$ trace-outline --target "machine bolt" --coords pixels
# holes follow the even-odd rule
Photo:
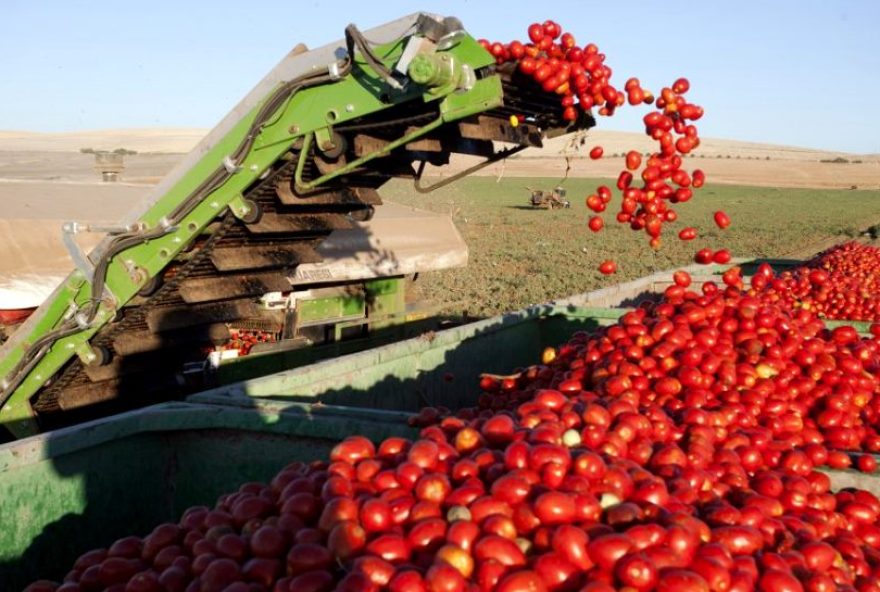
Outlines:
[[[255,164],[253,164],[249,166],[251,172],[256,172],[258,171],[258,166]]]
[[[347,104],[345,107],[345,111],[349,113],[353,112],[354,110],[354,106],[351,104]]]
[[[457,75],[453,62],[448,54],[438,54],[419,54],[414,57],[410,63],[407,71],[409,76],[415,83],[433,88],[441,88],[454,82]]]
[[[414,57],[409,66],[408,73],[411,79],[419,84],[428,84],[438,75],[438,69],[435,61],[422,54]]]

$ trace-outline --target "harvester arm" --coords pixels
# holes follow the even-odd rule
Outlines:
[[[349,25],[344,40],[312,51],[294,50],[263,79],[89,256],[77,256],[77,268],[0,349],[0,424],[18,438],[38,431],[54,413],[121,398],[135,356],[154,356],[146,373],[153,385],[130,384],[169,394],[174,388],[176,370],[162,353],[163,343],[203,347],[220,323],[241,312],[259,293],[290,289],[287,273],[313,254],[313,247],[334,228],[344,227],[348,220],[368,218],[373,207],[381,202],[375,190],[392,177],[420,177],[412,163],[447,164],[451,152],[497,158],[494,142],[539,147],[543,138],[591,126],[592,118],[585,114],[576,122],[563,122],[557,100],[516,81],[515,71],[497,71],[494,59],[454,19],[417,13],[363,33]],[[176,340],[164,340],[171,325]]]

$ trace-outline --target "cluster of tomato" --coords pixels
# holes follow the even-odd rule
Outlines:
[[[833,247],[818,255],[803,266],[774,277],[768,266],[762,267],[757,274],[764,278],[761,283],[767,284],[789,307],[798,307],[808,310],[830,319],[876,321],[880,320],[880,248],[854,242],[850,242]]]
[[[629,78],[621,90],[611,83],[612,70],[605,62],[606,57],[594,43],[578,46],[573,35],[564,32],[556,22],[549,20],[542,24],[534,23],[528,27],[529,44],[515,41],[506,44],[484,40],[479,41],[495,58],[498,64],[516,60],[520,72],[530,77],[546,92],[559,95],[564,119],[574,121],[578,116],[578,109],[589,112],[595,106],[601,116],[612,116],[617,109],[626,105],[650,105],[656,108],[644,116],[645,133],[658,143],[658,149],[643,160],[641,152],[632,149],[626,155],[626,166],[617,177],[617,189],[622,192],[622,200],[615,221],[647,234],[652,248],[659,248],[664,224],[674,222],[678,216],[672,205],[689,201],[693,195],[693,189],[701,187],[705,181],[705,174],[699,169],[689,173],[684,169],[684,157],[700,145],[697,127],[692,123],[702,117],[703,109],[684,98],[691,85],[687,79],[679,78],[671,86],[663,88],[658,96],[643,88],[638,78]],[[603,185],[585,199],[587,207],[597,214],[591,217],[588,226],[597,233],[605,226],[601,214],[612,200],[612,189]],[[602,263],[599,269],[604,274],[615,273],[616,265],[610,260]],[[588,153],[592,159],[603,158],[603,148],[597,145]],[[642,179],[636,183],[636,174]]]
[[[230,340],[218,349],[225,350],[237,350],[239,354],[243,356],[248,355],[253,347],[260,343],[271,343],[277,341],[277,334],[273,332],[269,331],[250,329],[233,329],[230,333]]]
[[[334,447],[327,462],[287,465],[269,484],[247,483],[209,507],[189,508],[178,523],[162,524],[144,538],[130,537],[81,556],[62,584],[36,583],[27,592],[295,592],[489,592],[610,592],[617,589],[639,592],[787,592],[874,591],[880,584],[880,499],[856,488],[832,492],[830,478],[818,467],[877,469],[872,452],[880,451],[880,340],[860,337],[851,326],[829,330],[811,310],[787,308],[759,273],[748,287],[736,267],[723,275],[723,285],[708,282],[694,292],[689,274],[680,271],[661,302],[646,304],[592,335],[581,331],[560,347],[547,350],[539,363],[506,378],[484,377],[477,406],[456,412],[428,407],[412,419],[421,428],[418,439],[389,438],[377,446],[362,436],[351,436]]]

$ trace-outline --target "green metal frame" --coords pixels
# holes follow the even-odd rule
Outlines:
[[[253,352],[246,356],[220,361],[213,378],[216,384],[225,384],[276,372],[386,344],[433,328],[435,322],[427,313],[417,319],[408,314],[405,297],[405,277],[390,277],[364,281],[362,294],[298,300],[296,304],[299,326],[325,325],[332,334],[326,342],[301,347],[283,348],[277,351]],[[358,335],[343,339],[345,330],[359,328]]]
[[[0,424],[19,438],[39,432],[29,400],[75,354],[86,359],[91,352],[88,342],[143,286],[159,273],[214,220],[229,208],[238,216],[246,214],[241,196],[267,169],[281,158],[300,140],[308,147],[314,135],[326,136],[337,125],[411,100],[439,101],[439,119],[387,147],[351,163],[357,166],[386,154],[390,149],[427,133],[446,122],[454,121],[502,105],[503,95],[499,76],[490,76],[477,81],[470,90],[451,92],[438,96],[435,89],[412,84],[399,91],[391,88],[359,58],[351,73],[339,81],[301,91],[280,107],[264,127],[236,173],[205,199],[170,232],[158,238],[131,248],[113,258],[106,276],[106,287],[113,301],[102,302],[92,326],[56,342],[12,393],[0,411]],[[260,109],[258,104],[244,117],[141,217],[140,222],[147,228],[154,228],[195,190],[241,142]],[[22,357],[28,344],[62,324],[72,308],[86,306],[90,299],[90,283],[77,271],[69,276],[54,298],[39,309],[27,337],[19,340],[0,361],[0,377],[6,377]],[[494,63],[494,59],[471,36],[465,36],[457,45],[445,51],[460,65],[467,65],[476,70]],[[375,48],[385,66],[393,67],[403,51],[405,39]],[[316,186],[346,172],[349,166],[305,185]]]

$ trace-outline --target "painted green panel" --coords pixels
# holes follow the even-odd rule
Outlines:
[[[297,310],[300,322],[306,324],[313,324],[346,318],[361,317],[365,314],[366,307],[365,298],[361,295],[341,295],[327,298],[304,299],[297,301]]]

